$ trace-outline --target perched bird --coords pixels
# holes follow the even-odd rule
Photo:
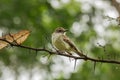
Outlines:
[[[59,28],[56,28],[52,35],[52,43],[53,47],[57,49],[57,50],[62,52],[66,52],[71,55],[73,54],[71,53],[75,53],[79,55],[80,56],[84,56],[86,55],[82,54],[83,53],[79,51],[74,44],[70,39],[67,35],[66,37],[66,32],[67,30],[61,27],[57,27]]]

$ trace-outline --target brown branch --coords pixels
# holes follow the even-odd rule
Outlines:
[[[97,62],[106,63],[119,64],[120,64],[120,61],[113,60],[101,59],[97,59],[86,56],[84,57],[78,57],[73,55],[65,54],[62,53],[57,51],[53,51],[43,48],[34,48],[27,46],[17,44],[13,43],[10,42],[4,39],[0,39],[2,41],[4,41],[8,43],[12,46],[14,46],[27,49],[35,51],[40,51],[49,52],[47,53],[52,54],[59,55],[71,58],[74,58],[76,60],[81,59],[87,61],[91,61],[96,63]]]

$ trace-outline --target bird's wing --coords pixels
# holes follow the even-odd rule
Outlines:
[[[84,56],[85,58],[85,55],[77,49],[77,48],[71,40],[65,35],[64,34],[63,39],[68,45],[69,43],[69,45],[74,52],[75,50],[76,54],[78,54],[80,56]]]
[[[78,50],[75,46],[73,42],[65,35],[63,35],[63,41],[64,41],[68,44],[70,45],[68,46],[72,47],[70,48],[75,50],[78,51]]]

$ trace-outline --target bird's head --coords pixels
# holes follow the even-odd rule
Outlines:
[[[64,27],[59,27],[55,29],[55,33],[65,34],[68,30],[63,28]]]

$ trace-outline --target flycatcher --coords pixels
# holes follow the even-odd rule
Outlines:
[[[86,55],[82,54],[83,53],[79,51],[74,44],[70,39],[70,38],[66,36],[66,32],[67,30],[61,27],[57,27],[59,28],[56,28],[52,35],[52,41],[53,47],[62,52],[66,52],[71,55],[73,54],[71,53],[75,53],[79,55],[80,56],[84,56]]]

